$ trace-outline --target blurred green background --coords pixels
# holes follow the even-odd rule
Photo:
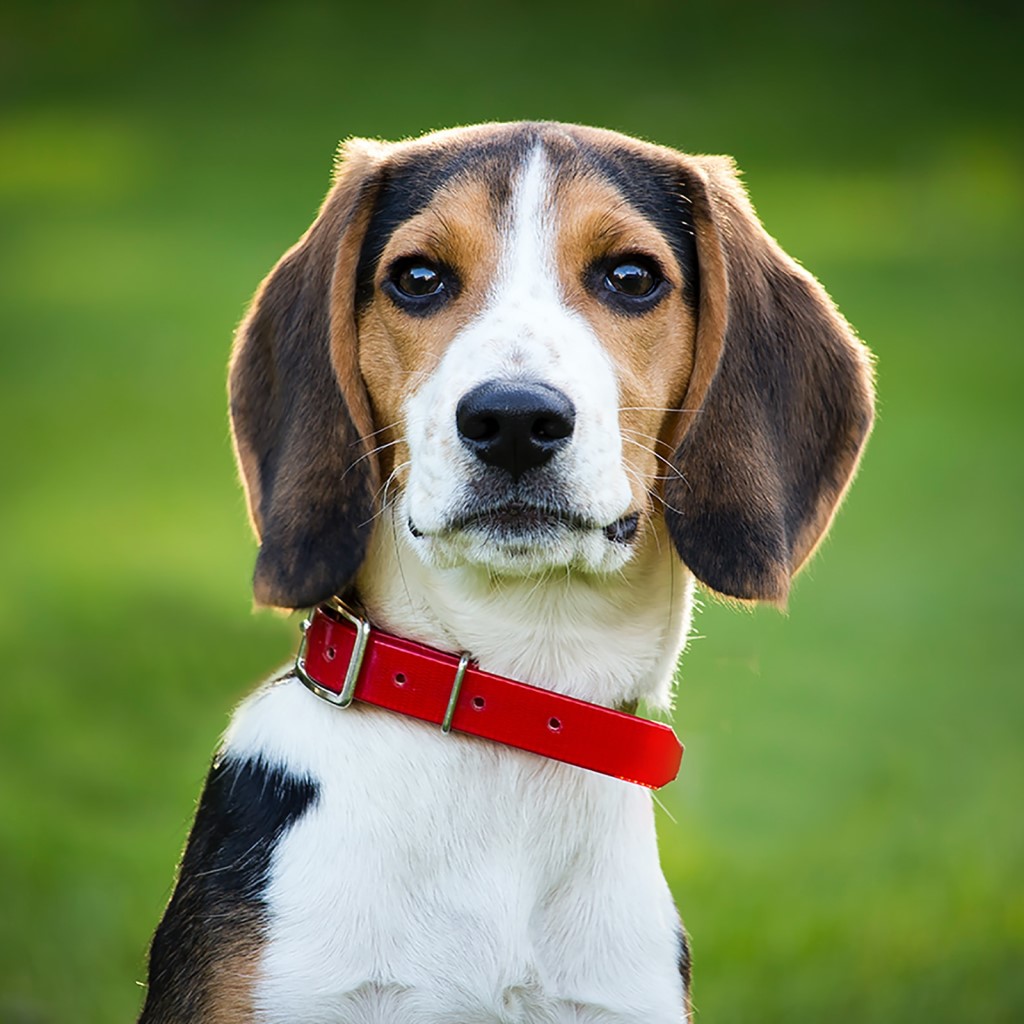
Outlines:
[[[693,939],[698,1022],[1007,1022],[1024,1020],[1024,689],[1021,685],[1022,305],[1023,148],[1018,130],[1021,7],[994,3],[519,3],[130,3],[5,5],[0,16],[0,654],[0,1021],[33,1024],[130,1020],[140,1003],[146,944],[162,910],[207,761],[234,701],[294,650],[295,622],[252,611],[248,580],[254,553],[228,443],[223,376],[232,331],[261,275],[309,223],[325,190],[336,140],[350,134],[396,138],[462,122],[529,117],[597,123],[691,151],[735,154],[768,230],[820,277],[879,357],[880,419],[859,478],[827,544],[796,587],[788,616],[707,604],[684,664],[675,724],[689,748],[680,779],[662,795],[663,860]]]

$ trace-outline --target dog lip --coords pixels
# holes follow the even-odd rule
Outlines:
[[[634,512],[624,516],[604,528],[604,534],[607,539],[614,543],[627,544],[633,540],[637,530],[639,519],[639,512]]]
[[[629,513],[610,524],[604,525],[591,519],[556,508],[523,502],[510,502],[471,511],[449,521],[445,526],[445,533],[466,529],[481,528],[509,533],[517,533],[563,527],[573,531],[584,532],[600,530],[608,540],[614,543],[627,544],[634,538],[639,520],[639,512]]]
[[[449,521],[445,528],[450,531],[479,527],[506,532],[519,532],[562,527],[577,531],[585,531],[599,528],[599,524],[580,516],[557,508],[521,502],[509,502],[471,511]]]

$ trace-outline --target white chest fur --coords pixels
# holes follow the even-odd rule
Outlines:
[[[650,795],[639,787],[470,737],[449,735],[421,722],[358,705],[343,711],[325,704],[292,680],[264,688],[239,708],[226,739],[227,753],[258,758],[316,782],[319,798],[279,841],[272,858],[266,897],[270,924],[254,996],[266,1021],[355,1022],[678,1022],[684,1019],[682,986],[676,966],[679,920],[658,862]],[[413,638],[475,653],[484,668],[611,705],[637,696],[664,703],[687,617],[690,577],[677,565],[639,553],[631,571],[608,591],[568,579],[488,590],[402,555],[398,531],[378,529],[364,594],[376,622]],[[623,619],[623,587],[631,588],[629,619]]]

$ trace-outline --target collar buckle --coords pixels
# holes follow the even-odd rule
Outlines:
[[[364,658],[371,630],[369,621],[352,610],[340,598],[332,597],[323,606],[345,619],[354,627],[356,634],[355,642],[348,664],[343,685],[340,691],[336,692],[320,685],[307,671],[305,661],[308,634],[316,609],[311,610],[300,626],[302,636],[295,662],[295,673],[306,687],[317,696],[340,708],[348,708],[353,701],[356,685]]]

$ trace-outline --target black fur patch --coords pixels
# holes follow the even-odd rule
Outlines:
[[[679,972],[683,985],[684,997],[689,1001],[692,977],[692,959],[687,936],[684,929],[680,923],[678,931],[678,952],[677,963]]]
[[[774,508],[762,499],[759,504],[752,499],[747,507],[738,503],[726,506],[709,503],[705,506],[694,502],[695,508],[684,517],[674,515],[669,525],[678,546],[685,551],[684,560],[693,573],[720,593],[731,597],[746,598],[773,593],[778,584],[779,567],[789,567],[790,548],[784,526]],[[722,486],[735,486],[727,467],[723,467],[721,474],[713,479],[722,482]]]
[[[151,945],[148,991],[139,1024],[160,1024],[202,1019],[220,958],[229,950],[237,952],[239,934],[259,935],[264,923],[263,895],[272,852],[283,834],[317,799],[318,789],[310,779],[294,777],[280,768],[269,768],[259,761],[225,759],[211,767],[180,867],[176,888]]]

